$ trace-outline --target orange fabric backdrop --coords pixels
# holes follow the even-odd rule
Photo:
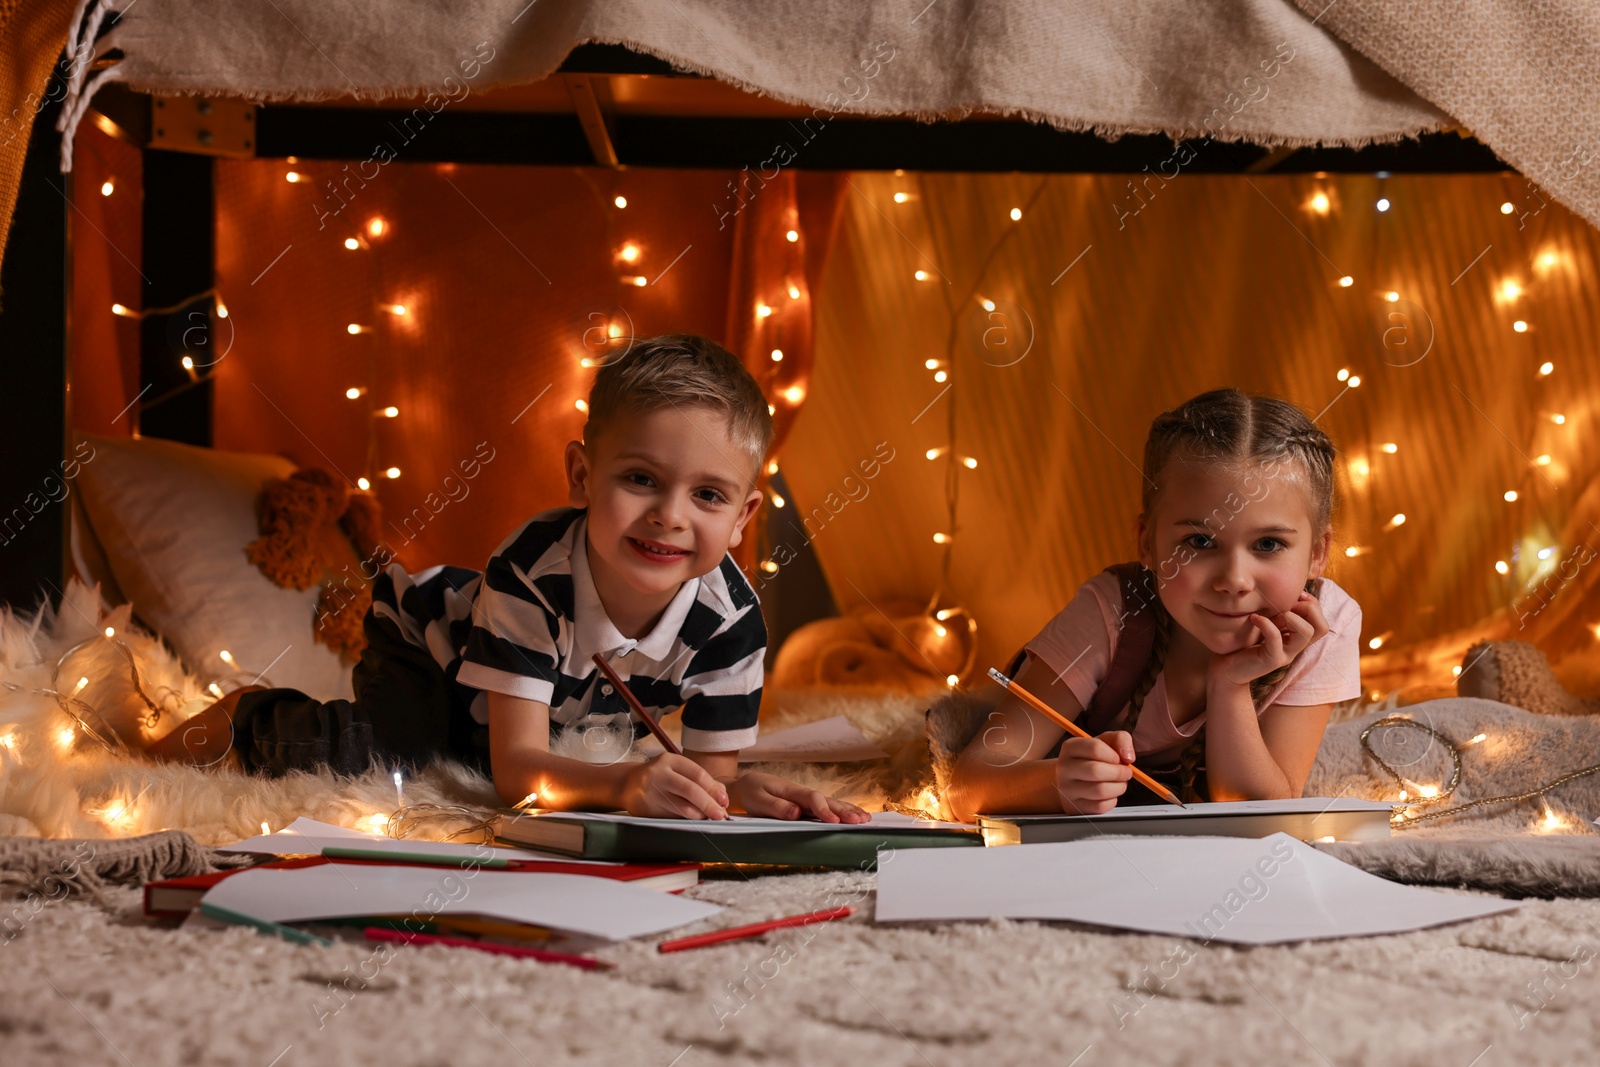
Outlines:
[[[1451,680],[1449,668],[1474,634],[1524,638],[1592,673],[1600,611],[1583,600],[1600,566],[1561,565],[1596,539],[1594,506],[1576,504],[1599,470],[1600,362],[1592,357],[1600,327],[1594,302],[1600,235],[1553,203],[1534,213],[1516,176],[1184,176],[1175,181],[1099,176],[853,174],[836,248],[818,297],[817,354],[810,395],[783,465],[798,509],[815,509],[883,441],[896,451],[861,501],[850,503],[813,541],[840,607],[934,594],[944,553],[931,535],[947,531],[944,457],[929,463],[923,452],[949,445],[953,404],[956,452],[978,462],[958,471],[960,495],[945,603],[971,607],[980,623],[980,666],[1003,664],[1100,567],[1133,557],[1141,452],[1151,418],[1194,394],[1224,385],[1285,397],[1315,416],[1344,452],[1343,508],[1335,517],[1338,555],[1329,573],[1364,606],[1364,639],[1385,635],[1385,649],[1363,665],[1369,688]],[[923,361],[944,356],[949,319],[941,290],[955,302],[961,324],[947,393]],[[1349,391],[1335,375],[1344,367],[1363,380]],[[965,295],[971,290],[996,304],[992,315]],[[1038,196],[1017,222],[1008,214]]]

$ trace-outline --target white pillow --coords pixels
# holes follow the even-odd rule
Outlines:
[[[246,558],[245,547],[258,536],[256,499],[266,479],[287,477],[296,467],[290,460],[273,455],[222,452],[153,438],[125,439],[79,434],[94,453],[82,466],[77,482],[85,511],[118,585],[138,616],[169,643],[190,668],[205,678],[233,678],[246,683],[264,671],[262,683],[298,689],[319,700],[351,697],[350,670],[334,652],[313,640],[313,624],[320,587],[299,591],[277,587]],[[219,657],[222,650],[229,650],[243,677]]]

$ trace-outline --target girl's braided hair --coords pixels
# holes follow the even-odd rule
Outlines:
[[[1207,462],[1253,461],[1273,470],[1293,463],[1307,480],[1314,530],[1321,531],[1330,524],[1335,504],[1334,463],[1336,451],[1330,439],[1295,405],[1272,397],[1247,395],[1235,389],[1220,389],[1198,395],[1173,410],[1162,413],[1152,423],[1144,450],[1142,508],[1147,521],[1154,515],[1154,505],[1168,467],[1174,459]],[[1147,696],[1164,665],[1174,622],[1159,597],[1154,598],[1156,629],[1151,656],[1133,692],[1124,729],[1132,733]],[[1180,798],[1186,802],[1201,799],[1194,785],[1205,750],[1205,730],[1203,726],[1179,759]],[[1254,680],[1249,688],[1256,703],[1288,673],[1288,664]],[[1307,580],[1306,591],[1314,592],[1315,580]]]

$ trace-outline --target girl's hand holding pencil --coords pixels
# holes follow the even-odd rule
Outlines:
[[[1069,736],[1064,739],[1057,761],[1056,782],[1064,813],[1091,815],[1103,814],[1115,807],[1133,775],[1134,749],[1131,736],[1127,731],[1109,731],[1092,738]]]

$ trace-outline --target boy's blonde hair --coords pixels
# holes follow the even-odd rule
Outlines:
[[[636,341],[625,353],[602,366],[590,391],[588,417],[584,430],[584,442],[592,443],[619,416],[644,413],[668,406],[711,408],[727,417],[730,437],[749,457],[757,470],[771,445],[774,431],[767,401],[755,379],[735,356],[707,338],[685,334],[669,334]]]

